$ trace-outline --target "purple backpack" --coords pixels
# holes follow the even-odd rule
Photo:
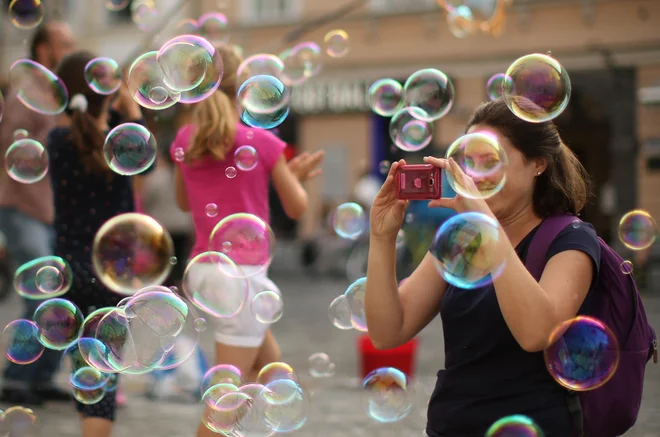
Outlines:
[[[589,314],[605,323],[617,337],[620,347],[620,359],[618,367],[612,378],[604,385],[594,390],[577,393],[577,397],[572,392],[569,398],[569,406],[576,420],[577,435],[585,437],[614,437],[622,435],[635,424],[641,404],[646,363],[652,358],[657,363],[657,340],[653,328],[649,325],[641,297],[631,274],[624,274],[621,270],[622,258],[599,237],[598,239],[601,249],[600,267]],[[560,232],[573,223],[578,218],[570,215],[558,215],[545,219],[531,242],[525,262],[526,268],[539,281],[546,263],[546,255],[550,245]]]

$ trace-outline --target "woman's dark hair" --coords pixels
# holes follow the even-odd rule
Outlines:
[[[63,82],[68,91],[70,100],[79,94],[83,95],[87,102],[87,110],[75,109],[67,110],[72,119],[72,139],[78,151],[83,165],[86,171],[104,174],[112,174],[112,173],[104,158],[103,151],[105,133],[96,126],[97,120],[106,107],[109,96],[97,94],[88,85],[85,78],[85,66],[96,57],[93,53],[82,51],[71,54],[62,59],[56,73]]]
[[[544,218],[556,214],[570,214],[577,215],[585,206],[590,195],[590,187],[589,176],[577,157],[562,141],[557,128],[553,122],[531,123],[518,118],[507,106],[505,101],[501,98],[494,101],[482,104],[477,108],[468,124],[468,129],[475,125],[483,125],[496,129],[511,141],[512,145],[528,160],[543,158],[547,161],[547,168],[536,180],[533,195],[533,205],[535,213]]]

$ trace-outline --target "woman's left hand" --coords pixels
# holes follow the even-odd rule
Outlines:
[[[486,202],[481,196],[477,187],[473,180],[469,177],[453,159],[447,159],[431,157],[424,157],[424,162],[440,168],[443,171],[449,172],[466,193],[472,193],[472,196],[465,196],[458,193],[454,198],[443,198],[429,201],[428,206],[434,208],[449,208],[459,213],[472,212],[479,212],[487,215],[493,217],[493,214]]]

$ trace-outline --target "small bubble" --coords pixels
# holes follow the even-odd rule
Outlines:
[[[250,130],[251,131],[248,131],[246,135],[248,139],[252,139],[254,136],[254,132]]]
[[[385,160],[379,163],[379,172],[383,175],[387,175],[390,169],[391,164],[389,161]]]
[[[405,223],[409,224],[413,222],[414,218],[414,215],[411,213],[407,213],[405,217]]]
[[[226,241],[222,243],[222,252],[226,254],[232,251],[232,243],[228,241]]]
[[[198,318],[194,320],[194,329],[198,332],[202,332],[206,330],[207,328],[207,321],[203,318]]]
[[[225,174],[227,178],[232,179],[236,177],[237,173],[236,167],[230,166],[226,168],[225,173]]]
[[[22,139],[28,138],[28,131],[24,129],[17,129],[13,134],[14,141],[16,141]]]
[[[171,265],[176,265],[178,261],[176,257],[174,256],[170,258],[170,261]]]
[[[183,149],[183,148],[178,147],[180,148],[176,148],[174,153],[174,157],[177,162],[181,162],[183,161],[185,157],[185,153]]]
[[[214,203],[208,203],[205,209],[207,217],[213,217],[217,216],[218,212],[218,208],[216,204]]]
[[[572,222],[573,229],[574,228],[576,229],[580,227],[581,223],[581,221],[577,219]]]
[[[622,273],[627,274],[631,274],[633,271],[633,264],[631,261],[627,260],[624,260],[621,265],[621,269]]]

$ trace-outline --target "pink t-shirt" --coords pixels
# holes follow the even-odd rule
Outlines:
[[[187,164],[181,160],[181,149],[185,152],[190,146],[195,129],[194,125],[186,125],[179,130],[170,150],[172,158],[180,169],[185,185],[186,192],[196,234],[195,244],[191,254],[191,258],[209,250],[209,239],[215,225],[224,218],[232,214],[243,213],[253,214],[270,224],[269,193],[269,184],[271,171],[286,148],[286,144],[269,131],[251,128],[239,124],[233,146],[222,161],[207,157],[195,162]],[[234,161],[234,153],[239,147],[248,145],[256,149],[257,161],[256,167],[248,171],[241,170]],[[231,178],[226,175],[227,167],[233,167],[237,170],[235,177]]]

